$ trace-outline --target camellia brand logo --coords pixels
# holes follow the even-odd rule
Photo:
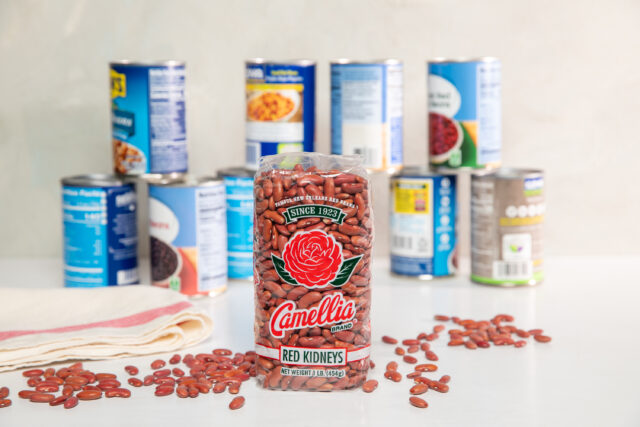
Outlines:
[[[306,232],[300,232],[287,242],[280,258],[272,254],[271,259],[278,274],[283,281],[292,285],[301,285],[310,289],[324,287],[329,284],[337,288],[348,282],[356,266],[362,257],[362,255],[344,260],[341,246],[334,237],[321,230],[313,230]]]
[[[318,306],[307,309],[302,309],[296,310],[296,304],[292,301],[287,301],[278,306],[272,315],[269,326],[271,335],[276,338],[282,338],[285,331],[294,329],[309,328],[348,321],[354,319],[356,312],[354,301],[346,301],[344,297],[341,293],[334,293],[334,294],[323,297]]]

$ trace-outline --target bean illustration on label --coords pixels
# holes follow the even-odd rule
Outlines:
[[[358,158],[349,156],[331,156],[304,153],[263,157],[255,182],[254,257],[256,316],[255,325],[258,381],[266,388],[285,390],[308,390],[327,391],[359,387],[365,380],[369,366],[370,332],[369,312],[370,306],[370,265],[373,228],[367,175]]]

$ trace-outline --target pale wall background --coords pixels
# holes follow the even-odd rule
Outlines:
[[[205,1],[34,1],[0,0],[0,256],[53,256],[61,253],[60,176],[111,169],[108,75],[107,61],[114,59],[183,59],[187,61],[187,114],[192,172],[208,173],[225,166],[242,165],[244,153],[244,58],[260,56],[276,59],[303,57],[317,59],[317,150],[329,151],[329,60],[338,57],[365,59],[394,56],[405,61],[405,157],[415,163],[426,162],[426,93],[425,60],[435,56],[497,56],[503,61],[504,159],[505,165],[540,167],[547,171],[547,255],[640,253],[640,185],[638,171],[640,155],[640,1],[483,0]],[[378,180],[378,254],[386,252],[385,180]],[[465,208],[462,234],[466,241]]]

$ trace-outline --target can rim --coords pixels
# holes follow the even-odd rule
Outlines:
[[[305,66],[316,65],[316,60],[307,59],[301,58],[303,59],[279,60],[270,60],[260,57],[255,58],[251,58],[244,61],[246,65],[257,64],[262,64],[285,65],[301,65]]]
[[[427,165],[407,165],[401,170],[392,175],[392,179],[395,178],[409,178],[415,176],[416,178],[425,177],[443,177],[445,176],[450,177],[456,175],[453,173],[444,173],[436,171],[432,169]]]
[[[256,171],[247,168],[242,166],[238,166],[236,167],[231,167],[219,170],[217,173],[218,177],[239,177],[254,178]]]
[[[61,178],[61,183],[63,186],[82,187],[122,187],[132,184],[113,174],[91,173],[93,174],[83,174],[65,177]]]
[[[452,63],[460,63],[483,62],[501,62],[497,57],[490,56],[470,57],[462,57],[451,58],[443,57],[437,57],[427,60],[427,64]]]
[[[379,59],[365,60],[354,60],[346,58],[339,58],[330,61],[330,65],[341,65],[354,64],[371,65],[378,64],[395,65],[399,65],[404,64],[402,60],[394,58]]]
[[[185,61],[179,60],[167,60],[147,61],[143,61],[123,59],[123,60],[110,61],[109,65],[111,66],[115,65],[126,66],[185,66]]]
[[[149,186],[162,187],[173,187],[184,188],[197,187],[212,186],[223,181],[218,177],[209,175],[203,176],[185,175],[177,178],[168,178],[156,180],[148,183]]]
[[[478,172],[473,174],[473,178],[476,179],[487,177],[492,177],[496,179],[502,179],[506,180],[515,179],[519,179],[528,177],[533,176],[543,176],[545,172],[541,169],[529,168],[499,168],[497,169]]]

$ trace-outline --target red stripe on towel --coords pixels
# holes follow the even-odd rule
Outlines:
[[[104,321],[62,327],[49,329],[33,330],[17,330],[0,332],[0,341],[15,337],[34,334],[53,333],[62,333],[102,327],[121,328],[136,326],[149,322],[161,316],[170,315],[174,314],[182,310],[192,306],[192,304],[186,301],[145,311],[128,316]]]

